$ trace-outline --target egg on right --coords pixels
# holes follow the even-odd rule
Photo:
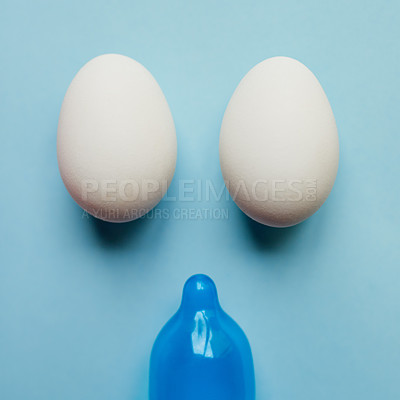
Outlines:
[[[221,167],[225,183],[232,198],[242,211],[255,221],[273,227],[287,227],[300,223],[316,212],[329,196],[337,174],[339,158],[339,145],[337,128],[331,106],[323,89],[314,74],[302,63],[290,57],[272,57],[258,64],[248,72],[239,84],[231,98],[225,112],[221,128],[219,149]]]

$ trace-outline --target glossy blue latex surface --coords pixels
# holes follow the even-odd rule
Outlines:
[[[153,347],[150,364],[150,385],[149,390],[150,400],[255,400],[255,387],[254,370],[250,346],[248,340],[241,329],[220,307],[214,282],[207,275],[194,275],[186,283],[184,287],[181,305],[177,312],[162,329],[157,338]]]

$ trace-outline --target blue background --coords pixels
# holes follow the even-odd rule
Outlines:
[[[400,5],[399,1],[186,1],[122,1],[100,0],[25,1],[3,0],[0,9],[0,67],[1,185],[0,208],[0,399],[5,400],[111,400],[146,399],[150,350],[157,333],[178,306],[183,282],[194,272],[208,273],[216,282],[223,308],[244,328],[253,349],[257,384],[257,400],[377,400],[400,399],[400,301],[399,198]],[[122,53],[141,62],[151,71],[164,91],[176,123],[178,142],[177,168],[169,195],[177,195],[181,179],[208,179],[222,185],[218,154],[219,130],[226,104],[240,80],[252,66],[270,56],[285,55],[299,59],[315,73],[325,90],[337,120],[341,148],[339,172],[330,198],[313,217],[296,227],[278,230],[251,223],[230,200],[161,201],[158,209],[195,208],[229,209],[228,220],[145,219],[122,225],[112,225],[85,218],[64,187],[57,168],[56,135],[59,110],[68,85],[81,66],[95,56],[110,52]]]

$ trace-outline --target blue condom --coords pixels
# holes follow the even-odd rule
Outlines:
[[[176,314],[168,321],[159,334],[153,347],[150,363],[150,385],[149,390],[150,400],[255,400],[255,383],[253,361],[249,343],[243,331],[220,307],[214,282],[207,275],[194,275],[186,283],[184,287],[181,305]]]

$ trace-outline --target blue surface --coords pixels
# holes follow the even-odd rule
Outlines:
[[[210,275],[218,286],[222,306],[245,331],[253,350],[258,400],[398,400],[400,396],[400,252],[399,203],[400,3],[396,1],[223,1],[171,2],[95,0],[29,1],[3,0],[0,9],[0,122],[1,126],[0,321],[0,399],[5,400],[146,400],[150,352],[157,333],[179,305],[182,285],[191,274],[201,272]],[[338,179],[328,200],[318,213],[297,227],[281,230],[268,229],[248,220],[231,200],[205,199],[203,195],[192,201],[163,201],[157,209],[173,211],[181,208],[229,210],[228,219],[154,218],[116,226],[87,219],[65,190],[56,165],[56,134],[59,110],[66,89],[80,67],[94,56],[109,52],[122,53],[138,60],[152,72],[166,95],[177,127],[178,143],[177,171],[169,195],[178,195],[180,181],[193,179],[223,184],[218,157],[219,129],[227,102],[243,75],[259,61],[278,54],[298,58],[316,74],[330,100],[339,128],[341,152]]]
[[[253,360],[248,340],[242,330],[233,319],[222,310],[214,282],[207,275],[197,274],[188,279],[184,286],[181,305],[178,310],[163,328],[157,337],[151,355],[149,381],[149,400],[255,400],[255,382]]]

